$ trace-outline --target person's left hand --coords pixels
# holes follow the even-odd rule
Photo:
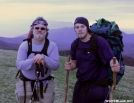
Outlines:
[[[120,70],[120,65],[116,59],[116,63],[114,65],[113,60],[113,58],[110,62],[110,66],[111,66],[113,72],[119,72]]]
[[[42,54],[36,54],[34,57],[34,62],[40,64],[40,62],[43,66],[45,61],[44,60],[44,55]]]

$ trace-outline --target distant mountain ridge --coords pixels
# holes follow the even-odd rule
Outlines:
[[[0,37],[0,40],[5,42],[8,43],[14,44],[18,44],[22,43],[22,42],[24,38],[25,37],[23,37],[17,36],[19,37],[10,38],[4,37]]]
[[[0,41],[0,49],[4,49],[17,50],[19,46],[19,44],[13,44],[2,41]]]
[[[74,28],[72,27],[68,28],[68,27],[64,28],[56,29],[49,30],[49,34],[48,37],[49,39],[57,44],[59,50],[69,50],[70,48],[70,46],[74,39],[75,40],[77,38],[76,33],[75,35]],[[0,47],[3,48],[1,47],[6,47],[6,45],[9,49],[18,48],[18,46],[23,42],[23,38],[24,40],[27,36],[27,34],[22,35],[17,37],[12,38],[0,37]],[[129,35],[123,32],[122,35],[123,35],[124,49],[123,55],[126,55],[134,57],[134,47],[133,49],[134,45],[134,34],[129,34]],[[3,45],[5,46],[2,46]]]

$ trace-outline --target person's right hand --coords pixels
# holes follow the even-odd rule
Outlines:
[[[66,62],[64,65],[64,69],[70,71],[71,69],[71,62]]]
[[[40,64],[40,62],[43,66],[45,61],[44,59],[44,55],[40,54],[36,54],[34,57],[34,62]]]

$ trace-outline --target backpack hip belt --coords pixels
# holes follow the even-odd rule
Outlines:
[[[26,100],[26,86],[25,82],[28,81],[32,82],[31,83],[31,88],[33,92],[33,94],[31,98],[33,98],[33,96],[35,101],[37,98],[37,94],[35,89],[37,88],[34,88],[34,83],[35,85],[36,80],[31,80],[27,78],[23,75],[21,71],[20,70],[20,74],[19,78],[23,81],[24,89],[24,100]],[[43,81],[47,80],[51,80],[55,78],[54,77],[49,75],[47,78],[40,80],[39,79],[40,89],[40,95],[42,99],[44,98],[43,95]],[[45,87],[44,91],[45,93],[48,85],[48,82]]]

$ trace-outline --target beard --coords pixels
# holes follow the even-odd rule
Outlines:
[[[46,35],[46,33],[40,34],[33,32],[33,35],[34,37],[37,41],[41,41],[45,39]]]
[[[80,36],[78,36],[79,39],[82,40],[86,38],[87,34],[84,35]]]

